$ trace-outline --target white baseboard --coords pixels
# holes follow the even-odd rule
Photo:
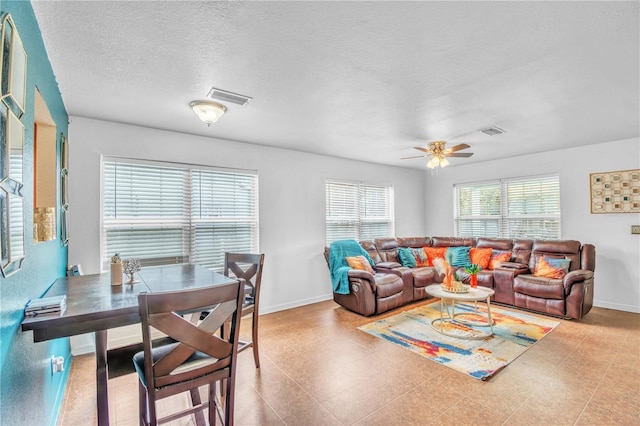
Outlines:
[[[259,312],[260,315],[272,313],[294,308],[311,304],[333,299],[333,294],[326,294],[324,295],[318,296],[311,298],[299,300],[293,302],[277,305],[266,307],[260,305]]]
[[[599,307],[628,312],[636,313],[640,313],[640,306],[638,306],[623,304],[613,303],[604,301],[600,301],[594,300],[593,305],[595,307]]]

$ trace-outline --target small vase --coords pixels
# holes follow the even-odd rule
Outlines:
[[[123,267],[122,263],[111,263],[110,267],[110,271],[111,285],[113,286],[118,285],[122,285],[123,281]]]
[[[445,276],[444,283],[446,287],[451,288],[453,287],[453,270],[452,268],[448,268],[448,269]]]
[[[476,274],[472,274],[474,275],[470,275],[470,287],[472,288],[476,288],[478,283],[478,278]]]

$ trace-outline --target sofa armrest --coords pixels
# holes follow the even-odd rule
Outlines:
[[[348,277],[351,278],[357,278],[364,279],[370,281],[374,281],[374,275],[364,270],[352,269],[351,268],[348,272]]]
[[[389,270],[399,268],[403,266],[400,263],[396,262],[380,262],[375,265],[375,268],[378,269],[385,270]]]
[[[373,274],[363,270],[349,269],[348,274],[349,280],[351,284],[352,279],[357,279],[364,284],[367,284],[368,290],[375,294],[376,290],[375,278]]]
[[[565,290],[565,294],[569,294],[574,283],[580,283],[592,279],[594,275],[593,271],[583,269],[579,269],[570,272],[564,277],[563,281],[563,285]]]

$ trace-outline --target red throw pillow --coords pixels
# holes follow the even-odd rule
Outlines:
[[[445,254],[447,250],[447,247],[424,247],[424,250],[427,256],[429,261],[428,266],[435,266],[434,261],[434,260],[439,258],[444,259],[445,259]]]
[[[349,266],[353,269],[360,270],[364,270],[372,274],[374,273],[372,266],[369,262],[364,256],[360,255],[360,256],[347,257],[346,260]]]
[[[504,262],[510,261],[512,255],[512,251],[493,251],[489,264],[488,269],[492,270],[500,266]]]
[[[492,248],[479,248],[473,247],[470,251],[470,258],[472,264],[476,264],[484,270],[488,268],[491,259],[492,253]]]

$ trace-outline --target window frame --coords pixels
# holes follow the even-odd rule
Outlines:
[[[130,224],[137,225],[159,226],[169,224],[175,224],[180,226],[185,237],[181,256],[160,256],[143,262],[143,266],[150,266],[183,263],[195,264],[196,255],[196,227],[203,223],[241,223],[228,217],[218,219],[196,217],[194,210],[194,199],[196,192],[193,187],[194,178],[193,173],[199,171],[228,174],[233,175],[252,176],[252,186],[253,196],[252,201],[253,221],[249,215],[242,222],[251,224],[252,228],[251,245],[246,251],[258,252],[260,243],[259,228],[259,178],[257,170],[237,169],[204,165],[142,159],[137,158],[102,155],[101,160],[100,184],[101,188],[100,211],[100,262],[103,272],[108,268],[108,260],[114,253],[107,253],[107,231],[109,227],[125,226]],[[110,220],[106,218],[106,184],[105,165],[110,162],[130,164],[144,166],[182,170],[184,174],[184,203],[183,216],[179,218],[166,220],[161,218],[130,218],[120,220],[116,219]],[[220,272],[224,269],[222,264],[208,268]]]
[[[558,174],[546,174],[541,175],[498,179],[492,180],[454,184],[453,190],[454,218],[454,234],[458,237],[479,237],[521,239],[562,239],[562,215],[560,178]],[[557,212],[522,214],[514,214],[510,211],[508,190],[509,186],[521,182],[532,184],[546,184],[557,185],[557,199],[553,200],[552,207],[557,207]],[[460,215],[460,191],[464,189],[478,189],[484,186],[496,186],[499,191],[499,210],[497,214],[482,214]],[[550,221],[552,226],[540,234],[523,233],[513,229],[509,224],[518,221]],[[463,222],[478,221],[478,225],[495,221],[496,234],[477,234],[471,229],[471,235],[463,230]],[[541,196],[549,193],[539,192]],[[484,225],[485,231],[488,226]]]
[[[358,241],[366,240],[375,238],[392,237],[395,231],[395,220],[394,213],[395,211],[394,188],[392,184],[387,184],[327,178],[325,182],[325,242],[328,246],[331,242],[341,239],[354,239]],[[341,209],[346,210],[351,203],[353,210],[345,215],[330,215],[331,204],[335,203],[331,198],[330,188],[334,185],[339,185],[353,188],[357,193],[356,198],[345,201],[343,206],[338,206],[336,210]],[[386,201],[386,206],[383,207],[387,214],[375,216],[367,216],[363,214],[363,205],[366,201],[364,200],[367,189],[374,189],[378,190],[382,189],[385,193],[383,197]],[[335,221],[351,222],[350,226],[355,228],[353,233],[345,232],[331,231],[331,226],[338,227],[329,223]],[[380,223],[386,224],[387,230],[387,235],[370,236],[371,230],[367,230],[365,226]]]

